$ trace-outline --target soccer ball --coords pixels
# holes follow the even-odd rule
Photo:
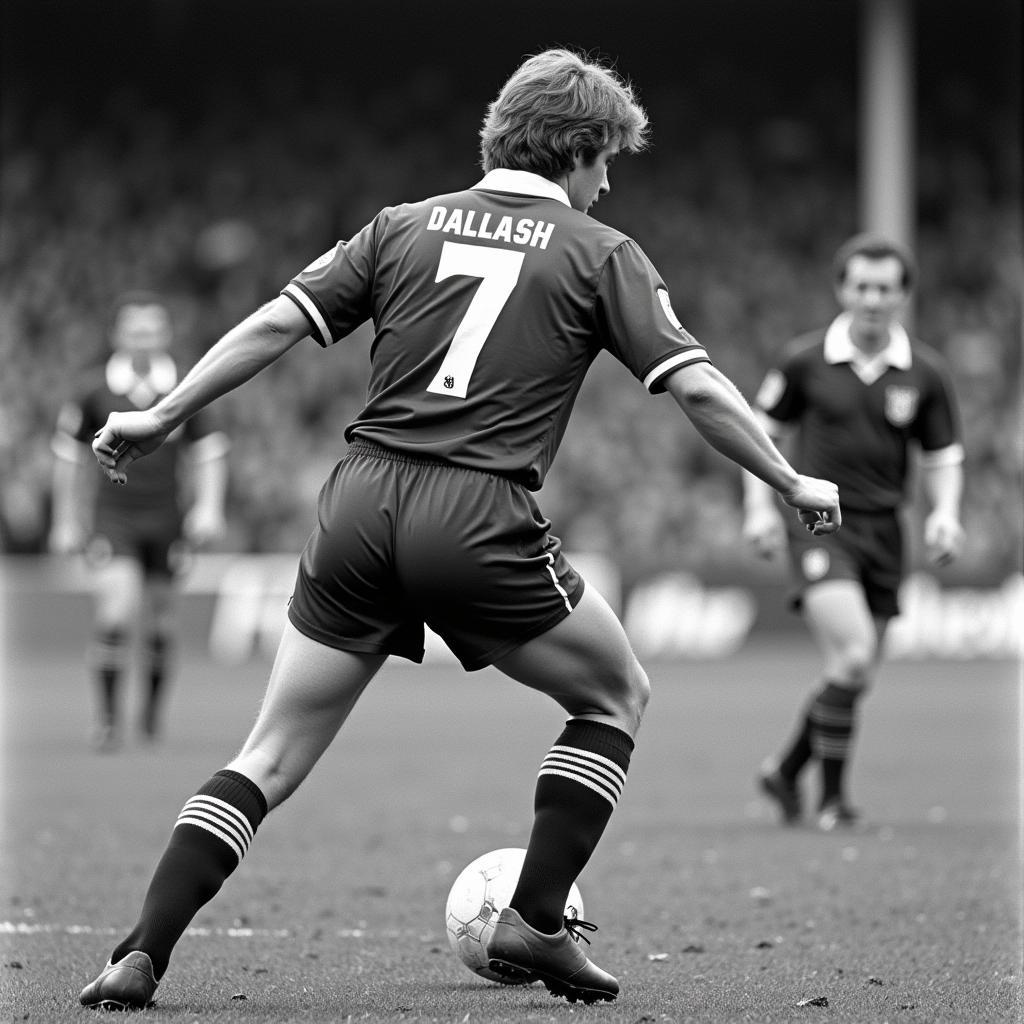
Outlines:
[[[445,907],[445,925],[450,948],[466,967],[480,977],[504,984],[520,984],[503,977],[489,969],[486,948],[501,910],[507,907],[517,884],[526,851],[520,848],[506,848],[493,851],[476,858],[462,870],[451,887]],[[582,896],[577,886],[573,883],[565,908],[565,916],[571,919],[582,918],[584,911]]]

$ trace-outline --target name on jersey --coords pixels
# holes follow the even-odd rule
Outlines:
[[[546,249],[555,227],[555,223],[529,218],[514,218],[510,216],[501,216],[493,225],[491,212],[468,211],[458,208],[449,209],[443,206],[433,206],[427,225],[427,230],[486,240],[501,241],[537,248]]]

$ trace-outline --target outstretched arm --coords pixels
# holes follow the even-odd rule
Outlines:
[[[765,559],[774,559],[785,552],[787,542],[786,527],[775,500],[775,491],[761,479],[746,470],[742,470],[743,505],[743,536],[758,556]],[[783,426],[755,408],[754,415],[775,445],[786,451],[783,442],[787,436]]]
[[[291,300],[279,296],[226,333],[196,364],[171,392],[150,409],[141,412],[113,413],[93,441],[93,451],[101,467],[111,481],[123,484],[127,479],[126,471],[131,462],[155,450],[174,429],[206,405],[243,384],[277,359],[309,333],[309,323]]]
[[[734,384],[711,364],[700,363],[679,368],[666,381],[667,389],[699,432],[714,448],[778,492],[786,503],[797,509],[801,520],[812,533],[819,534],[835,533],[841,523],[838,489],[834,483],[798,474],[780,452]]]

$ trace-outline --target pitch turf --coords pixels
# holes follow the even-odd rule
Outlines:
[[[782,829],[752,784],[760,760],[780,744],[817,666],[813,654],[796,640],[787,647],[753,648],[728,661],[650,665],[655,692],[622,801],[596,857],[580,880],[588,918],[601,926],[589,953],[619,977],[623,993],[614,1005],[575,1008],[536,987],[511,989],[475,979],[449,952],[441,919],[448,887],[465,863],[490,848],[526,844],[535,771],[563,720],[554,704],[490,672],[467,675],[449,668],[385,668],[306,785],[263,824],[247,860],[180,943],[147,1020],[187,1022],[444,1021],[758,1022],[977,1024],[1020,1020],[1019,690],[1016,666],[988,663],[892,663],[866,704],[852,796],[868,815],[863,832],[821,835],[809,827]],[[3,888],[0,894],[0,1004],[6,1020],[91,1021],[76,999],[133,918],[179,807],[234,752],[257,708],[268,666],[261,662],[231,670],[188,656],[173,694],[163,743],[146,749],[131,736],[120,754],[98,757],[85,743],[91,704],[80,657],[61,649],[48,653],[8,652],[3,685]]]

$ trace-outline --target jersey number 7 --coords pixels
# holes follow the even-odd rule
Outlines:
[[[432,393],[461,398],[466,398],[469,382],[481,350],[501,311],[518,282],[525,253],[505,249],[445,241],[442,247],[435,283],[453,276],[467,276],[480,278],[481,282],[456,330],[446,354],[427,391]]]

